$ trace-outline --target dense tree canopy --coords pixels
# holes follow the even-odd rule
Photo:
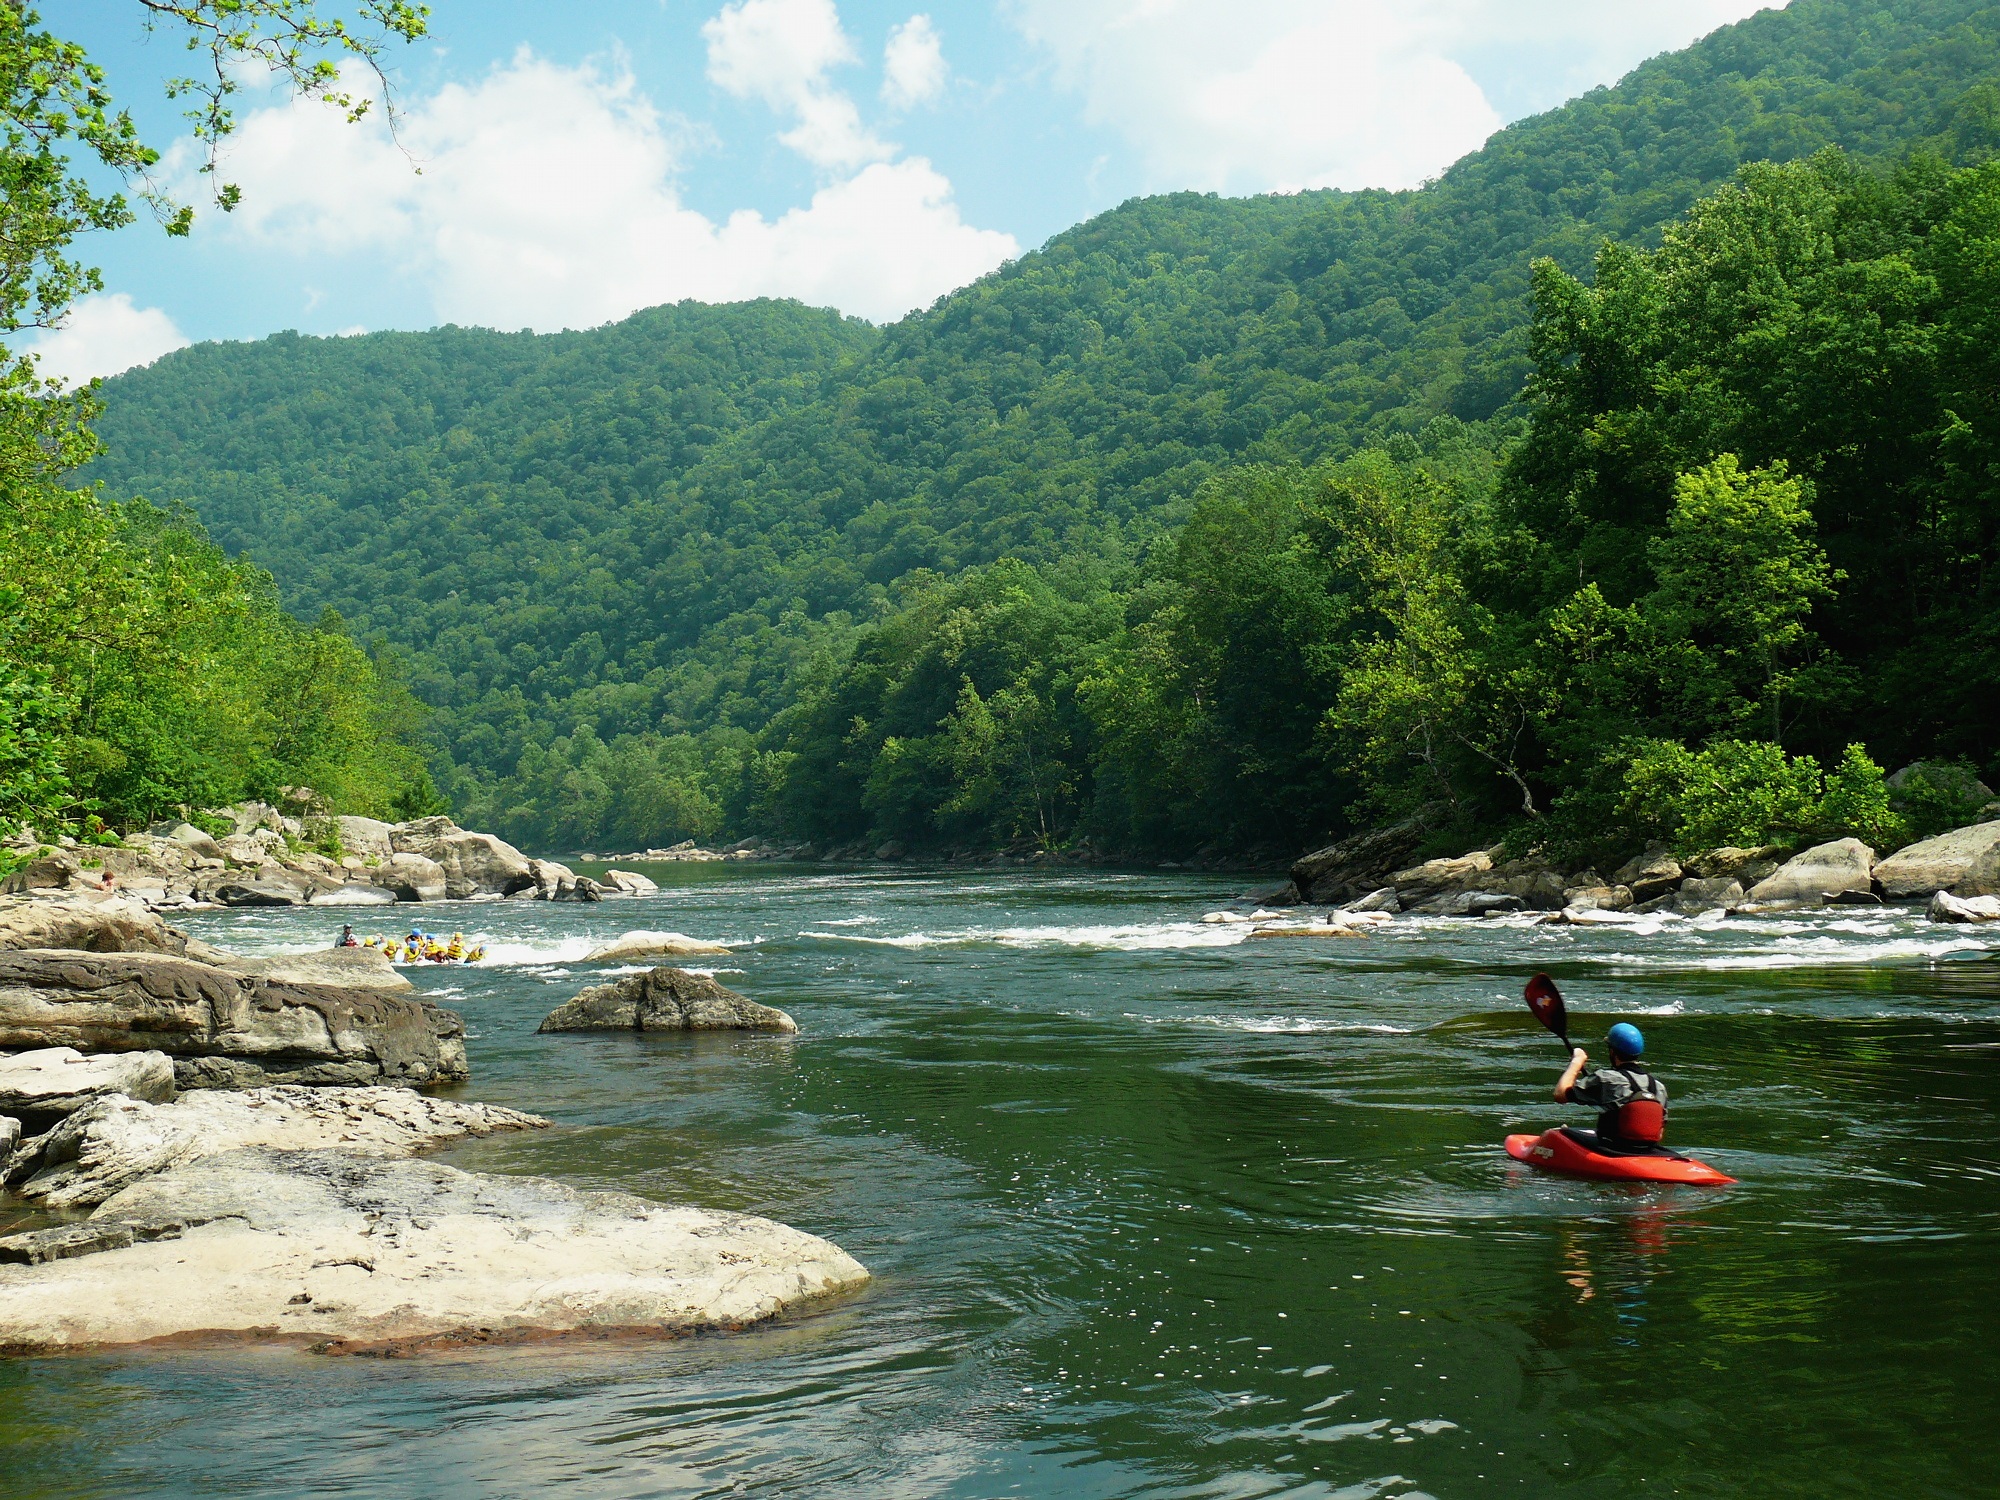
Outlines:
[[[115,493],[190,504],[222,542],[272,568],[302,618],[327,608],[410,653],[412,687],[434,706],[438,771],[467,814],[556,845],[754,831],[937,843],[1092,838],[1111,848],[1295,847],[1360,817],[1416,808],[1464,829],[1553,816],[1604,819],[1653,745],[1773,744],[1841,766],[1850,738],[1886,757],[1991,755],[1994,671],[1990,181],[1981,163],[2000,143],[2000,9],[1963,0],[1796,0],[1506,132],[1422,190],[1224,200],[1190,194],[1130,202],[885,331],[781,302],[659,308],[602,330],[537,337],[459,330],[192,348],[109,384],[97,476]]]

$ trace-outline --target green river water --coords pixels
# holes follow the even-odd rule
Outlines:
[[[1230,876],[776,871],[760,866],[661,867],[659,896],[585,907],[520,903],[424,909],[492,944],[487,965],[414,975],[468,1020],[474,1097],[549,1114],[561,1128],[449,1152],[452,1163],[765,1214],[834,1239],[876,1274],[867,1292],[748,1333],[648,1345],[530,1347],[396,1361],[325,1359],[282,1348],[140,1351],[0,1362],[0,1497],[149,1496],[1208,1496],[1989,1496],[1999,1490],[2000,934],[1934,928],[1907,911],[1594,930],[1407,918],[1365,940],[1253,940],[1198,919],[1244,889]],[[1729,1190],[1651,1189],[1550,1179],[1505,1158],[1504,1133],[1589,1118],[1548,1101],[1563,1054],[1518,1002],[1523,979],[1540,967],[1564,984],[1580,1041],[1633,1018],[1674,1095],[1671,1139],[1743,1180]],[[577,962],[589,946],[641,926],[741,942],[718,976],[799,1019],[798,1038],[533,1034],[540,1016],[598,974]],[[184,924],[208,940],[254,953],[326,943],[333,913],[206,913]]]

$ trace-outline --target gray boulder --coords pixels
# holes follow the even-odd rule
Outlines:
[[[1749,899],[1760,904],[1817,905],[1827,898],[1846,891],[1870,891],[1874,851],[1856,838],[1847,838],[1803,850],[1750,890]]]
[[[208,961],[237,974],[289,984],[307,984],[368,990],[397,991],[412,989],[411,982],[395,966],[386,953],[377,948],[357,946],[251,958],[227,953]]]
[[[1633,895],[1629,887],[1596,884],[1573,887],[1565,891],[1565,910],[1621,912],[1628,910],[1634,905]]]
[[[1339,910],[1352,913],[1373,912],[1385,912],[1392,915],[1400,913],[1403,908],[1396,890],[1393,886],[1384,886],[1345,904]]]
[[[1646,903],[1677,888],[1684,876],[1683,868],[1664,845],[1654,844],[1619,868],[1612,877],[1612,884],[1628,887],[1636,903]]]
[[[16,1185],[16,1192],[49,1208],[73,1209],[97,1205],[137,1179],[205,1157],[247,1148],[306,1149],[329,1147],[376,1156],[405,1156],[471,1137],[548,1127],[548,1120],[502,1107],[427,1097],[407,1089],[388,1087],[344,1088],[268,1087],[240,1092],[198,1091],[164,1105],[119,1096],[92,1101],[69,1115],[42,1141],[34,1172]]]
[[[1876,865],[1873,876],[1884,896],[1892,900],[1922,899],[1944,889],[1961,898],[2000,894],[2000,821],[1991,821],[1957,829],[1900,849]]]
[[[381,862],[388,859],[395,851],[392,839],[392,825],[372,818],[343,814],[334,818],[343,849],[365,861]]]
[[[1745,903],[1746,893],[1743,886],[1733,877],[1685,879],[1672,894],[1668,909],[1686,916],[1695,916],[1709,911],[1732,910]]]
[[[437,863],[422,855],[398,851],[368,873],[368,879],[377,886],[392,893],[398,901],[421,902],[444,900],[447,893],[447,876]]]
[[[81,865],[77,856],[66,850],[55,850],[35,858],[0,881],[0,895],[15,895],[38,890],[60,891],[68,887],[74,877],[81,884]]]
[[[252,1333],[327,1353],[388,1353],[584,1334],[675,1336],[743,1328],[808,1300],[861,1286],[869,1273],[835,1244],[769,1220],[578,1189],[538,1178],[479,1175],[431,1162],[373,1157],[336,1149],[293,1151],[252,1148],[202,1158],[135,1182],[101,1205],[82,1228],[97,1241],[92,1253],[42,1258],[28,1234],[0,1241],[0,1255],[24,1264],[0,1265],[0,1353],[43,1353],[205,1334]]]
[[[60,899],[24,897],[0,898],[0,951],[23,949],[72,949],[96,953],[155,952],[179,955],[186,951],[187,939],[139,902],[119,898],[78,895]]]
[[[623,894],[632,895],[642,895],[657,892],[658,885],[640,873],[612,869],[606,871],[604,883]]]
[[[1705,851],[1684,863],[1685,873],[1699,879],[1734,878],[1747,887],[1773,874],[1787,851],[1782,846],[1769,845],[1753,848],[1723,846]]]
[[[213,836],[189,823],[183,822],[174,825],[165,836],[194,853],[206,858],[222,860],[223,852]]]
[[[176,1096],[173,1060],[163,1052],[149,1051],[87,1056],[68,1046],[31,1050],[0,1058],[0,1111],[31,1123],[48,1123],[71,1114],[95,1100],[114,1094],[154,1102],[170,1102]]]
[[[2000,921],[2000,896],[1987,895],[1962,899],[1942,890],[1934,894],[1927,909],[1927,917],[1934,922],[1962,924]]]
[[[537,883],[527,858],[512,846],[492,835],[464,831],[441,815],[394,826],[389,833],[396,853],[419,855],[436,863],[445,874],[447,898],[465,899],[478,894],[508,895],[531,888]]]
[[[750,1030],[796,1032],[796,1023],[784,1012],[753,1002],[710,979],[678,968],[659,967],[643,974],[628,976],[610,984],[591,987],[550,1013],[537,1030],[545,1033],[586,1030]]]
[[[728,956],[732,950],[721,944],[692,938],[679,933],[638,930],[626,933],[615,941],[592,950],[584,957],[586,963],[618,963],[646,957]]]
[[[1423,841],[1427,830],[1421,821],[1413,819],[1383,828],[1369,830],[1301,857],[1290,869],[1292,879],[1306,903],[1328,905],[1350,900],[1388,884],[1387,875],[1404,863]]]
[[[267,1083],[427,1085],[468,1077],[462,1021],[454,1013],[420,1001],[372,990],[285,983],[160,954],[106,954],[26,950],[0,954],[0,1049],[68,1046],[91,1052],[163,1051],[174,1058],[177,1087],[249,1087]]]
[[[305,904],[317,889],[310,878],[285,869],[274,862],[268,862],[251,875],[234,875],[212,886],[212,899],[226,906],[237,907],[260,906],[287,906]]]
[[[554,861],[536,859],[528,862],[533,884],[519,893],[539,900],[556,901],[595,902],[602,900],[602,888],[588,877],[579,877],[566,866]]]

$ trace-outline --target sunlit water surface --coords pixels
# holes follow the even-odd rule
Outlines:
[[[282,1348],[145,1351],[0,1362],[0,1491],[11,1500],[92,1496],[976,1496],[1991,1495],[2000,1471],[2000,1366],[1996,1349],[2000,937],[1869,912],[1628,932],[1408,919],[1364,940],[1250,940],[1197,919],[1241,893],[1230,877],[776,872],[768,868],[662,867],[658,897],[586,907],[524,903],[424,908],[490,946],[485,966],[415,973],[423,990],[467,1017],[475,1097],[548,1114],[560,1129],[470,1145],[447,1161],[770,1215],[836,1240],[876,1273],[866,1293],[743,1335],[638,1345],[541,1347],[392,1362],[318,1358]],[[1503,1156],[1502,1134],[1569,1118],[1547,1096],[1561,1053],[1517,1002],[1534,968],[1556,974],[1590,1038],[1616,1016],[1638,1019],[1674,1095],[1672,1137],[1743,1181],[1723,1191],[1628,1188],[1538,1177]],[[589,946],[640,926],[739,943],[718,977],[799,1019],[798,1038],[534,1034],[541,1015],[602,973],[579,962]],[[207,940],[257,953],[326,943],[341,913],[203,914],[185,924]]]

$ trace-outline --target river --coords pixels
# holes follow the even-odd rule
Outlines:
[[[658,867],[659,896],[584,906],[514,903],[422,908],[490,945],[484,966],[414,973],[423,990],[467,1017],[475,1097],[548,1114],[559,1130],[470,1144],[445,1160],[768,1215],[836,1240],[876,1274],[853,1299],[744,1334],[650,1344],[547,1346],[395,1361],[322,1359],[283,1348],[156,1350],[0,1362],[0,1490],[9,1500],[149,1496],[695,1496],[1428,1497],[1636,1495],[1990,1496],[1999,1472],[2000,936],[1858,909],[1639,932],[1408,918],[1359,940],[1250,940],[1198,917],[1239,903],[1240,879],[1193,874],[822,872],[701,865]],[[1505,1158],[1503,1133],[1588,1117],[1548,1099],[1563,1054],[1519,1004],[1522,980],[1539,967],[1562,982],[1582,1041],[1632,1018],[1674,1095],[1670,1138],[1742,1180],[1728,1190],[1654,1189],[1550,1179]],[[794,1038],[534,1034],[541,1015],[591,980],[585,949],[641,926],[742,944],[713,971],[800,1022]],[[255,953],[327,942],[339,912],[202,913],[183,924],[206,940]]]

